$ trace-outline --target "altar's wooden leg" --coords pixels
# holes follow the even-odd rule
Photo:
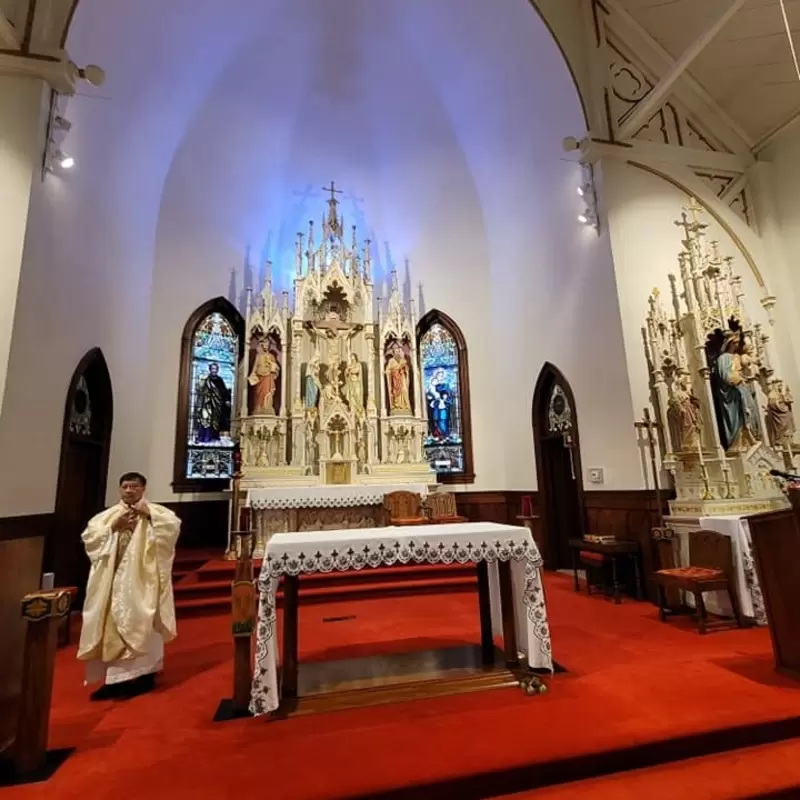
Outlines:
[[[485,561],[480,561],[477,568],[478,578],[478,595],[481,637],[481,652],[483,665],[488,667],[494,665],[494,648],[491,615],[490,595],[488,565]]]
[[[299,580],[298,576],[284,575],[283,582],[284,605],[283,610],[283,654],[282,677],[282,694],[284,698],[292,699],[297,697],[298,685],[298,598]]]
[[[499,561],[498,565],[504,647],[506,666],[510,668],[517,667],[519,663],[516,636],[515,612],[510,561]]]
[[[31,773],[41,768],[45,764],[59,622],[69,613],[71,599],[68,591],[62,590],[35,592],[22,599],[22,616],[27,622],[27,630],[24,655],[24,668],[22,690],[13,753],[14,767],[19,774]]]

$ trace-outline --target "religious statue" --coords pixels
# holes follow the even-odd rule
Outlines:
[[[345,371],[345,399],[351,412],[358,418],[362,418],[364,411],[364,394],[362,365],[355,353],[350,353],[349,359]]]
[[[453,402],[452,393],[448,384],[445,370],[441,368],[434,372],[429,382],[426,394],[426,400],[428,408],[429,424],[430,437],[440,441],[448,440],[451,430],[451,418]]]
[[[754,392],[748,384],[743,371],[749,370],[750,358],[749,353],[743,351],[741,335],[738,331],[728,331],[724,337],[721,351],[712,364],[712,387],[721,441],[726,451],[745,450],[762,440],[762,436],[758,409]]]
[[[146,478],[139,473],[131,472],[120,477],[120,502],[93,517],[81,537],[90,563],[83,613],[83,622],[77,658],[86,663],[86,683],[103,681],[105,685],[92,694],[92,700],[132,696],[154,688],[156,674],[163,668],[164,644],[173,640],[177,634],[171,575],[175,549],[182,521],[170,510],[145,498]]]
[[[389,350],[390,356],[386,364],[385,371],[388,387],[388,400],[389,410],[393,413],[411,413],[410,392],[410,379],[409,364],[402,346],[399,342],[395,342]]]
[[[305,377],[304,398],[304,403],[306,410],[316,409],[319,399],[321,387],[320,378],[320,368],[319,357],[315,355],[308,364]]]
[[[792,408],[793,404],[793,398],[789,390],[782,381],[776,380],[771,383],[767,398],[767,404],[765,408],[766,416],[766,425],[770,443],[774,448],[791,446],[795,431],[795,425]]]
[[[269,340],[265,338],[259,341],[257,353],[255,357],[252,370],[248,380],[253,389],[253,413],[264,413],[273,414],[275,410],[274,406],[277,387],[277,379],[280,369],[277,359],[269,347]]]
[[[700,436],[702,425],[699,399],[693,394],[688,376],[684,374],[677,379],[676,386],[670,399],[667,412],[670,433],[673,449],[677,452],[697,451],[700,446]]]
[[[331,410],[334,404],[341,401],[341,395],[339,390],[338,379],[334,376],[331,380],[326,381],[322,389],[320,404],[323,416]]]
[[[230,432],[231,420],[231,391],[226,385],[223,379],[219,374],[219,365],[215,362],[210,362],[208,370],[208,374],[201,380],[197,392],[196,421],[196,442],[205,444],[219,441],[222,434]]]

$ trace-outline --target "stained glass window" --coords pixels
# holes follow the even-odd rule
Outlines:
[[[188,434],[185,477],[191,479],[225,479],[231,477],[233,466],[232,462],[235,443],[231,437],[232,418],[236,393],[236,383],[239,345],[237,335],[227,318],[221,312],[212,312],[203,318],[195,329],[191,343],[190,389],[188,416]]]
[[[457,474],[465,472],[465,457],[463,419],[463,399],[461,395],[461,370],[459,348],[455,338],[440,322],[435,322],[422,332],[419,343],[423,387],[428,419],[428,429],[424,444],[426,456],[432,467],[438,474]]]

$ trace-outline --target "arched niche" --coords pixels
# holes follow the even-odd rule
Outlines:
[[[542,367],[535,387],[532,410],[532,417],[541,524],[544,540],[546,566],[552,569],[563,569],[571,566],[569,540],[583,537],[585,530],[585,510],[577,411],[574,395],[568,381],[558,368],[548,362]]]

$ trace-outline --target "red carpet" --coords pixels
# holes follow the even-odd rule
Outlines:
[[[230,695],[231,672],[229,626],[226,617],[192,618],[181,623],[179,640],[169,647],[161,687],[155,693],[124,703],[90,703],[73,650],[59,653],[50,746],[78,748],[47,784],[2,790],[3,798],[127,798],[146,793],[147,798],[227,797],[259,790],[275,800],[344,798],[517,767],[529,787],[567,779],[564,765],[553,767],[553,762],[605,753],[600,763],[622,748],[669,741],[681,736],[800,717],[800,685],[774,674],[768,634],[765,629],[735,630],[700,636],[685,622],[660,624],[654,607],[629,601],[618,607],[601,598],[574,594],[569,577],[548,575],[547,588],[555,657],[569,672],[550,680],[551,693],[530,698],[515,690],[501,690],[280,721],[250,720],[213,724],[211,720],[220,699]],[[326,659],[479,640],[476,597],[457,594],[313,605],[300,610],[300,658]],[[748,796],[746,769],[723,770],[732,779],[704,794],[673,791],[672,796],[719,798]],[[774,758],[770,788],[793,785],[797,778],[784,755]],[[656,783],[679,775],[688,762],[642,770],[641,775],[663,770]],[[580,786],[635,779],[636,772],[591,780]],[[744,751],[699,760],[748,758]],[[553,797],[567,785],[528,795]],[[350,616],[355,620],[325,624],[324,618]],[[416,792],[417,797],[444,796],[430,789]],[[786,743],[763,750],[785,755]],[[755,755],[753,776],[762,770]]]

